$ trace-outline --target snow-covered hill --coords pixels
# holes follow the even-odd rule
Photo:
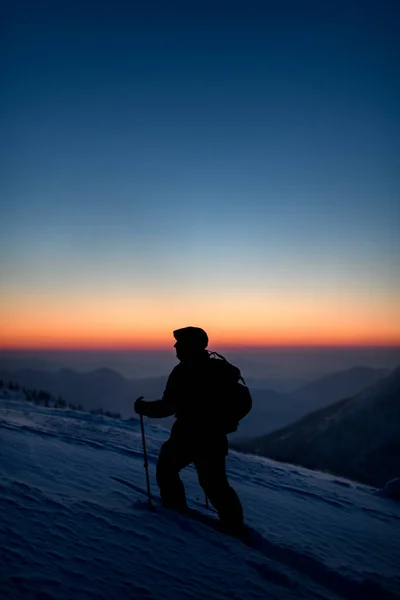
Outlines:
[[[254,547],[250,548],[202,524],[168,511],[152,513],[147,509],[142,496],[112,480],[112,476],[122,477],[144,488],[145,480],[138,421],[124,422],[71,411],[62,411],[29,405],[14,398],[0,400],[0,527],[1,537],[0,570],[2,597],[8,600],[27,599],[44,600],[100,598],[109,599],[263,599],[394,599],[400,591],[400,506],[395,501],[376,495],[373,489],[337,478],[278,464],[266,459],[232,453],[228,460],[229,475],[243,502],[247,524],[255,530]],[[168,432],[146,421],[152,489],[156,495],[154,471],[158,449]],[[182,474],[190,502],[203,499],[194,470],[190,467]]]
[[[387,480],[400,475],[400,366],[387,377],[352,398],[347,398],[324,409],[314,412],[295,423],[269,435],[261,437],[240,445],[243,450],[280,460],[345,476],[373,485],[382,486]]]

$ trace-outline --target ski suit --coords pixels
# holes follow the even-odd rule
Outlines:
[[[240,501],[235,491],[229,484],[226,473],[225,462],[228,451],[228,443],[224,425],[226,407],[229,400],[229,386],[237,381],[238,369],[222,361],[210,358],[209,353],[205,352],[200,358],[191,364],[181,362],[171,371],[162,399],[151,402],[142,402],[140,411],[143,415],[154,418],[161,418],[175,415],[176,419],[171,431],[170,438],[162,445],[157,465],[157,480],[163,504],[168,507],[184,510],[186,503],[184,486],[179,476],[180,470],[193,463],[197,471],[200,485],[219,514],[221,529],[239,535],[243,525],[243,513]]]

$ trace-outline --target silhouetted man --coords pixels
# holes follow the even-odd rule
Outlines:
[[[226,415],[228,403],[229,387],[237,381],[239,370],[229,363],[211,358],[206,348],[208,344],[208,336],[203,329],[195,327],[185,327],[174,332],[176,355],[180,362],[170,373],[162,399],[151,402],[137,400],[135,404],[135,412],[155,419],[175,415],[176,420],[172,428],[170,437],[161,447],[156,474],[163,506],[183,511],[187,508],[184,487],[179,475],[179,471],[193,462],[198,473],[199,483],[219,514],[221,528],[229,534],[240,536],[243,528],[243,513],[241,503],[234,489],[229,485],[225,468],[225,460],[228,453],[228,444],[226,432]]]

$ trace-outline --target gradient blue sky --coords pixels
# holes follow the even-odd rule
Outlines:
[[[140,338],[155,340],[164,329],[199,320],[224,340],[255,341],[256,322],[261,320],[263,341],[289,340],[297,322],[315,323],[315,339],[329,338],[337,320],[354,325],[361,343],[372,340],[400,341],[400,243],[399,156],[398,3],[387,1],[288,1],[276,2],[125,3],[115,2],[6,2],[2,43],[4,92],[0,99],[2,141],[2,199],[0,209],[0,268],[3,345],[51,342],[54,323],[63,318],[72,332],[82,332],[91,315],[96,315],[78,340],[111,341],[114,331],[141,331]],[[160,316],[152,329],[145,326],[152,311]],[[62,329],[53,337],[62,345]]]

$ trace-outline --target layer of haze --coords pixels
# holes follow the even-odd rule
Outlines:
[[[262,387],[291,384],[293,388],[308,380],[314,380],[328,374],[351,369],[355,367],[366,367],[391,370],[400,365],[400,347],[338,347],[280,348],[276,347],[262,348],[226,348],[212,344],[211,349],[222,353],[229,360],[239,367],[244,378],[249,382],[248,377],[262,380]],[[61,350],[12,350],[0,351],[0,370],[9,373],[27,369],[37,372],[56,372],[65,368],[80,372],[88,372],[106,368],[111,369],[129,378],[139,379],[163,376],[166,380],[168,374],[178,362],[172,344],[169,350],[101,350],[95,351]]]
[[[2,143],[3,198],[0,208],[0,346],[4,348],[77,347],[168,347],[172,329],[194,323],[207,328],[214,345],[321,344],[400,344],[400,223],[398,153],[400,96],[397,75],[397,3],[387,1],[294,1],[223,3],[113,3],[74,2],[6,3],[2,41],[4,94],[0,98]]]

